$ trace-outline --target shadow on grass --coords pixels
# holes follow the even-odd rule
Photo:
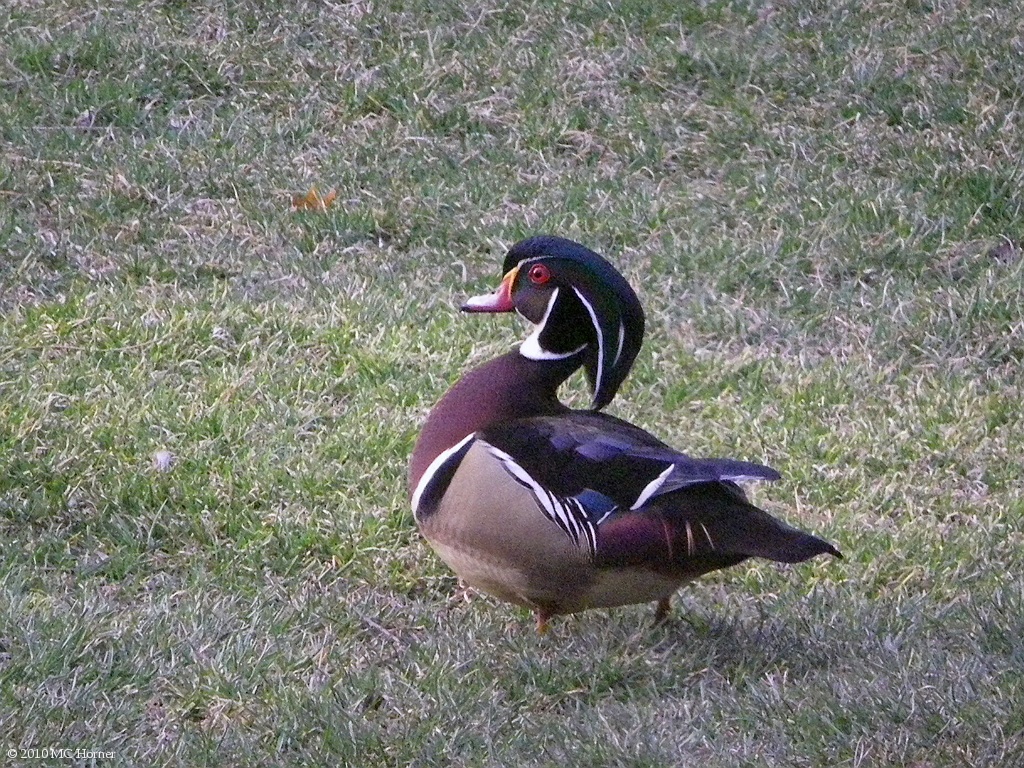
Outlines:
[[[669,620],[655,631],[666,635],[658,645],[666,650],[678,663],[688,666],[695,673],[711,670],[733,683],[746,679],[763,677],[775,673],[785,673],[789,678],[802,677],[830,666],[830,658],[825,640],[783,617],[737,617],[733,616],[708,618],[694,615],[683,615]]]

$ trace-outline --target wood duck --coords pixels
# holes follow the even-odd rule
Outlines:
[[[671,597],[684,582],[755,556],[793,564],[824,553],[842,557],[833,545],[787,525],[749,503],[738,482],[779,479],[777,471],[757,463],[727,459],[695,459],[675,450],[635,425],[599,411],[612,400],[632,366],[643,342],[644,310],[630,285],[606,259],[574,241],[552,236],[535,236],[515,244],[506,255],[503,278],[495,293],[471,298],[461,308],[467,312],[518,312],[536,326],[519,348],[485,363],[463,376],[432,409],[413,451],[410,468],[411,503],[419,530],[441,557],[468,585],[534,611],[541,633],[553,615],[651,601],[657,603],[656,620],[666,617]],[[591,410],[572,410],[558,400],[557,388],[582,365],[594,396]]]

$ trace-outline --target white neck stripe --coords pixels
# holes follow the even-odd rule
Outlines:
[[[593,307],[576,287],[572,288],[581,302],[586,309],[591,319],[597,339],[598,348],[597,361],[597,373],[595,377],[595,397],[602,387],[604,372],[604,339],[602,330],[596,313]]]
[[[544,315],[531,334],[521,345],[519,351],[524,357],[534,360],[557,360],[569,358],[575,355],[585,348],[586,343],[576,349],[565,353],[553,352],[542,347],[539,338],[544,329],[552,311],[558,296],[559,288],[555,287],[546,307]]]

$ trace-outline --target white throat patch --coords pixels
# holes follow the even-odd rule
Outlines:
[[[544,315],[528,338],[520,345],[519,352],[526,358],[534,360],[557,360],[567,358],[577,354],[585,348],[586,344],[568,352],[558,353],[547,350],[542,347],[539,338],[547,323],[559,294],[559,288],[555,287],[553,291],[545,310]]]

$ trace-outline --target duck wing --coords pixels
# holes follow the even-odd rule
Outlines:
[[[564,415],[519,419],[494,425],[481,431],[479,437],[513,458],[525,472],[550,491],[561,496],[575,496],[586,491],[597,492],[612,500],[621,509],[638,509],[653,499],[696,484],[711,483],[735,483],[754,480],[771,481],[781,478],[775,470],[757,463],[721,458],[694,458],[672,448],[641,428],[607,414],[591,412],[574,412]]]
[[[637,426],[602,413],[576,412],[567,415],[521,419],[490,426],[477,435],[490,445],[508,471],[532,490],[540,505],[549,510],[549,516],[566,520],[568,525],[589,530],[595,566],[610,568],[635,567],[693,577],[756,556],[783,562],[800,562],[823,552],[842,557],[831,544],[780,521],[748,502],[737,482],[756,480],[773,481],[781,477],[775,470],[757,463],[721,458],[694,458],[673,449]]]

